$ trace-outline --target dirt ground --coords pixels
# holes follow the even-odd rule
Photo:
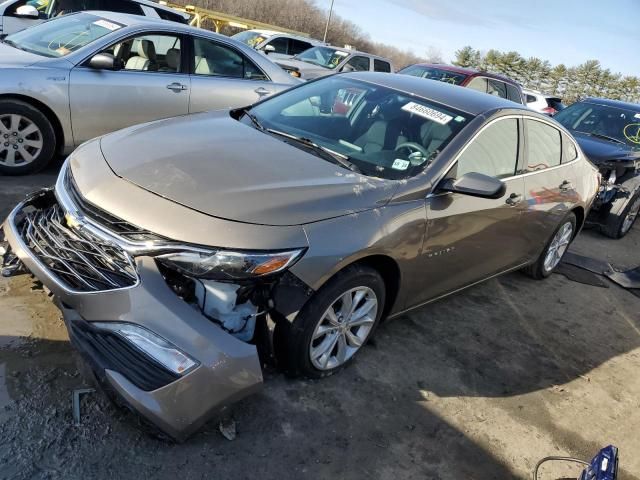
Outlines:
[[[558,274],[540,283],[517,273],[490,281],[382,325],[372,345],[364,349],[355,363],[341,374],[319,382],[287,379],[277,371],[266,372],[263,392],[234,405],[230,413],[237,425],[237,439],[225,440],[214,421],[183,445],[166,444],[139,431],[130,415],[113,407],[101,394],[90,394],[82,400],[82,426],[72,426],[71,390],[91,386],[79,371],[80,362],[70,346],[57,310],[27,275],[0,281],[0,478],[216,479],[491,479],[528,478],[537,460],[548,455],[570,455],[586,459],[608,443],[621,448],[621,479],[640,479],[640,299],[610,282],[607,288],[578,284]],[[622,241],[612,241],[590,231],[583,232],[572,249],[626,268],[640,265],[640,224]],[[0,218],[28,191],[54,182],[56,167],[30,178],[0,178]],[[544,469],[544,480],[577,473],[577,469],[563,466]]]

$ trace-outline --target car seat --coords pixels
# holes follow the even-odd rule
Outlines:
[[[389,120],[378,120],[374,121],[366,132],[356,139],[354,144],[362,148],[363,153],[368,153],[377,152],[383,150],[394,150],[400,142],[406,141],[405,137],[401,136],[402,123],[399,119]]]
[[[172,72],[177,72],[180,70],[181,50],[176,48],[172,48],[166,51],[165,59],[166,67],[161,68],[161,71]]]
[[[158,70],[155,46],[151,40],[139,40],[137,47],[137,55],[129,58],[124,69],[131,70]]]

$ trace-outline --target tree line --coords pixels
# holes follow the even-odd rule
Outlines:
[[[494,49],[484,52],[468,46],[456,51],[454,64],[503,74],[517,81],[527,88],[562,97],[567,104],[586,96],[596,96],[635,102],[640,102],[640,78],[633,76],[625,76],[603,68],[598,60],[590,60],[578,66],[552,65],[547,61],[535,57],[525,58],[515,51],[503,52]],[[193,5],[306,33],[317,39],[323,39],[328,12],[312,0],[172,0],[176,3]],[[424,53],[420,55],[375,41],[355,23],[334,13],[328,30],[327,41],[336,46],[350,45],[360,50],[379,55],[391,59],[396,69],[415,63],[424,62],[443,63],[439,50],[425,45]],[[230,35],[240,30],[227,27],[221,32]]]
[[[638,103],[640,102],[640,78],[613,72],[609,69],[603,68],[598,60],[589,60],[577,66],[567,66],[560,64],[553,66],[547,61],[535,57],[525,58],[515,51],[503,52],[492,49],[484,53],[469,46],[467,46],[455,52],[455,65],[503,74],[517,81],[527,88],[562,97],[566,103],[571,103],[581,98],[589,96],[600,97]]]

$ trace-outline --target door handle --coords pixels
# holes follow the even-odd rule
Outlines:
[[[176,82],[169,84],[166,88],[175,92],[184,91],[188,89],[186,85]]]
[[[565,179],[559,187],[560,190],[564,192],[568,191],[573,189],[573,186],[571,182]]]
[[[513,193],[506,199],[505,203],[509,205],[510,206],[515,206],[519,204],[522,200],[523,199],[523,195],[515,193]]]
[[[272,92],[267,89],[263,87],[260,87],[254,90],[260,97],[271,94]]]

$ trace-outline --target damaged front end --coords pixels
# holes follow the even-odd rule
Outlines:
[[[45,190],[32,195],[14,209],[1,228],[7,239],[0,238],[5,271],[12,274],[28,270],[50,290],[62,312],[72,342],[91,366],[104,389],[171,437],[181,441],[229,405],[254,392],[262,385],[262,365],[272,354],[266,326],[268,321],[294,315],[312,292],[288,270],[304,253],[304,248],[264,252],[237,251],[179,243],[131,225],[90,203],[82,197],[65,165],[54,190]]]
[[[635,193],[640,186],[640,159],[626,159],[600,161],[596,164],[599,170],[601,178],[599,190],[591,211],[590,223],[606,224],[607,220],[607,216],[612,213],[617,214],[626,203]]]

